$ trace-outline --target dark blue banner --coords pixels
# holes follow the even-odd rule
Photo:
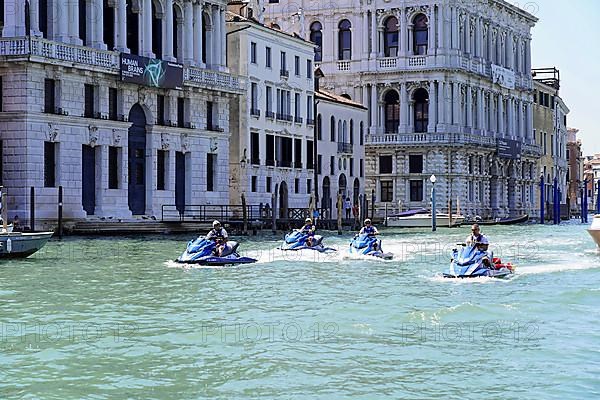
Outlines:
[[[515,159],[519,159],[521,156],[521,142],[516,140],[497,138],[497,150],[499,158]]]
[[[183,85],[183,65],[176,63],[129,54],[121,53],[121,57],[120,68],[122,81],[159,88],[182,89]]]

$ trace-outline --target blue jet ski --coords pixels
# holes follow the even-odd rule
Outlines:
[[[504,278],[513,275],[515,267],[510,263],[503,264],[499,258],[488,259],[492,257],[486,252],[478,249],[476,245],[470,245],[460,244],[460,249],[453,249],[453,255],[450,266],[442,275],[446,278],[470,278],[485,277]]]
[[[203,237],[200,237],[189,242],[185,251],[176,261],[180,263],[204,265],[207,266],[220,266],[240,264],[247,264],[256,262],[258,260],[248,257],[242,257],[236,252],[240,244],[232,240],[227,242],[221,256],[216,256],[215,251],[217,246],[215,241],[207,240]]]
[[[349,254],[355,256],[372,256],[384,259],[385,260],[389,260],[393,259],[393,253],[384,253],[381,246],[381,240],[376,238],[374,235],[362,234],[354,237],[350,243],[349,250]]]
[[[325,247],[322,242],[323,242],[323,237],[320,235],[314,235],[312,238],[312,246],[307,243],[309,236],[305,233],[296,230],[289,233],[285,236],[283,245],[281,246],[281,250],[289,251],[308,250],[312,250],[320,252],[333,252],[338,250],[330,247]]]

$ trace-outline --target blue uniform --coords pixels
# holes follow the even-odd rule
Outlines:
[[[313,236],[316,228],[311,224],[305,224],[299,231],[302,233],[304,233],[310,236]]]
[[[359,234],[362,234],[373,235],[378,233],[378,231],[374,226],[370,225],[371,226],[365,226],[360,230]]]

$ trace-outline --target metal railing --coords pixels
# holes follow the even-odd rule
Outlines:
[[[183,206],[171,205],[162,205],[161,212],[161,220],[164,222],[184,222],[209,223],[216,219],[223,223],[228,222],[236,222],[243,221],[244,208],[240,205],[187,205]],[[257,205],[246,205],[246,216],[249,221],[265,218],[264,209]]]
[[[349,143],[338,143],[337,146],[337,152],[342,154],[346,154],[354,152],[353,151],[353,145]]]

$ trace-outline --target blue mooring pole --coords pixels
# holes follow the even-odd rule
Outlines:
[[[600,214],[600,180],[598,180],[597,185],[596,192],[597,190],[596,207],[596,214]]]
[[[584,184],[583,195],[584,199],[582,207],[583,219],[583,222],[586,223],[588,222],[588,204],[587,185],[587,179],[584,180]],[[583,212],[584,209],[585,212]]]
[[[540,183],[540,224],[544,224],[545,214],[545,189],[544,176],[542,173]]]
[[[557,208],[558,190],[558,181],[557,177],[554,177],[553,186],[553,224],[558,224],[556,208]]]
[[[436,223],[436,206],[435,187],[435,183],[433,183],[432,190],[431,198],[432,204],[432,231],[436,231],[437,228]]]

